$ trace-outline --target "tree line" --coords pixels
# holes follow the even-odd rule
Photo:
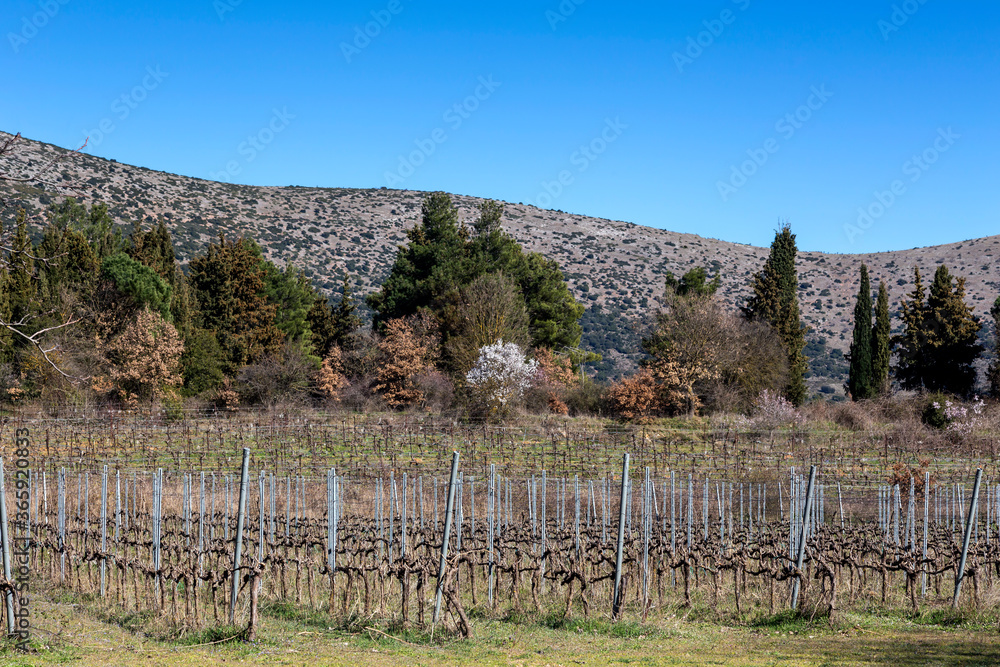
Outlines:
[[[338,299],[329,300],[293,264],[281,268],[266,258],[253,239],[218,236],[183,268],[175,253],[171,235],[162,221],[151,227],[136,223],[124,234],[102,204],[86,206],[70,198],[49,207],[41,239],[32,240],[23,210],[19,216],[0,270],[0,383],[7,401],[79,405],[97,402],[129,406],[155,401],[179,404],[187,397],[200,397],[224,408],[298,399],[365,407],[449,407],[476,393],[468,380],[485,347],[501,341],[517,346],[524,367],[533,369],[532,387],[541,406],[567,411],[560,391],[572,384],[574,364],[597,357],[579,352],[581,307],[571,295],[557,263],[525,250],[501,228],[503,205],[485,201],[472,225],[461,224],[449,195],[435,192],[424,201],[421,222],[411,229],[381,290],[366,299],[374,314],[372,327],[363,327],[347,275]],[[481,367],[476,378],[489,376]]]
[[[693,268],[680,278],[667,274],[664,306],[654,314],[653,324],[641,343],[647,356],[639,372],[610,386],[609,403],[625,418],[645,418],[657,415],[694,414],[704,408],[720,412],[751,412],[767,401],[799,406],[807,400],[805,342],[806,328],[799,317],[796,237],[786,223],[777,231],[764,266],[750,279],[751,294],[737,315],[724,308],[715,297],[721,276],[709,280],[705,267]],[[982,324],[965,301],[965,278],[952,276],[947,266],[939,265],[928,290],[918,268],[914,268],[913,289],[898,307],[903,330],[892,336],[889,290],[881,279],[874,299],[867,265],[862,264],[854,317],[846,396],[856,401],[889,395],[894,388],[969,398],[976,394],[977,364],[986,351],[978,339]],[[988,364],[986,375],[992,395],[1000,395],[1000,360]],[[990,312],[1000,324],[1000,296]],[[994,329],[1000,351],[1000,325]]]
[[[165,223],[117,225],[103,204],[83,205],[70,198],[49,206],[41,236],[32,239],[23,210],[18,217],[0,267],[0,396],[11,403],[31,401],[69,405],[110,404],[129,406],[156,401],[178,406],[191,397],[225,408],[296,400],[361,409],[460,410],[475,418],[506,418],[519,404],[544,413],[613,412],[624,417],[750,411],[763,394],[800,406],[807,398],[805,332],[799,313],[796,238],[786,223],[776,232],[768,257],[750,281],[751,295],[737,312],[725,307],[716,296],[721,278],[700,267],[666,279],[664,299],[641,340],[646,358],[638,372],[606,388],[580,376],[581,366],[600,357],[580,348],[582,306],[573,298],[557,262],[526,250],[502,228],[503,204],[486,200],[469,223],[460,221],[457,208],[447,193],[427,195],[418,224],[410,229],[381,288],[367,297],[372,326],[364,326],[346,273],[336,299],[325,296],[292,264],[282,267],[267,259],[252,238],[219,236],[182,267]],[[899,307],[903,330],[891,336],[888,287],[881,281],[874,301],[867,267],[862,264],[845,392],[856,401],[886,394],[894,387],[972,395],[975,386],[980,324],[965,301],[965,281],[939,266],[928,291],[915,268],[913,290]],[[1000,365],[994,362],[986,372],[994,390],[1000,392]]]

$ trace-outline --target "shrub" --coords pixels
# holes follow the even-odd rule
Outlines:
[[[763,428],[777,428],[792,424],[798,420],[800,416],[794,405],[778,392],[771,390],[763,390],[756,401],[753,418],[756,425]]]
[[[315,368],[313,364],[297,346],[289,344],[278,355],[268,355],[258,362],[244,367],[238,375],[237,386],[241,402],[245,404],[258,404],[272,406],[279,402],[290,398],[301,399],[306,397]]]
[[[659,410],[659,388],[655,379],[649,369],[642,369],[638,374],[625,378],[609,386],[607,394],[609,405],[622,419],[643,421],[647,419]]]
[[[565,402],[570,412],[574,416],[586,415],[599,416],[605,412],[606,390],[604,386],[591,381],[588,381],[581,385],[577,385],[567,391],[565,398]]]
[[[414,382],[423,395],[421,406],[425,411],[435,413],[442,413],[450,409],[454,405],[455,385],[448,376],[438,370],[430,370],[415,377]]]
[[[339,346],[333,346],[324,360],[319,370],[313,377],[314,390],[320,397],[335,403],[339,403],[341,399],[341,393],[349,383],[343,373],[343,356]]]
[[[945,395],[938,393],[927,395],[921,415],[922,422],[929,427],[942,430],[948,427],[952,420],[946,412],[946,409],[951,407],[952,403]]]

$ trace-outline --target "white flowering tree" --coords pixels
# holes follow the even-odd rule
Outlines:
[[[474,411],[490,421],[499,421],[508,417],[514,407],[521,398],[525,390],[529,388],[537,371],[537,362],[533,360],[526,360],[522,348],[513,342],[504,343],[502,339],[494,343],[480,348],[477,362],[466,376],[473,402]]]

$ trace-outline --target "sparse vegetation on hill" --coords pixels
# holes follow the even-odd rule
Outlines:
[[[46,179],[26,182],[0,181],[0,218],[6,229],[14,229],[18,210],[25,208],[30,236],[40,238],[48,205],[70,194],[86,204],[107,202],[109,217],[118,224],[135,220],[151,228],[161,219],[174,238],[178,261],[185,266],[221,233],[233,238],[252,237],[260,246],[262,255],[279,266],[292,262],[324,295],[340,295],[343,273],[355,276],[359,300],[374,292],[388,276],[397,246],[406,242],[406,232],[420,221],[423,192],[290,187],[254,187],[212,182],[120,164],[79,153],[59,162]],[[581,346],[603,355],[604,361],[587,365],[587,373],[609,379],[634,370],[642,355],[630,323],[641,322],[660,297],[667,271],[681,275],[696,265],[721,274],[720,301],[733,309],[749,298],[749,280],[767,257],[767,249],[613,221],[507,203],[503,227],[524,249],[558,261],[573,297],[588,309],[580,321],[584,331]],[[799,251],[796,261],[801,317],[810,351],[823,341],[825,357],[810,357],[807,384],[812,395],[824,386],[840,388],[846,380],[846,364],[841,360],[851,341],[852,309],[861,262],[868,264],[873,281],[884,280],[895,303],[909,284],[914,265],[927,274],[943,263],[966,278],[966,297],[976,317],[986,318],[999,290],[1000,236],[896,252],[843,255]],[[52,145],[25,140],[18,143],[16,151],[0,156],[0,173],[30,177],[53,158],[69,152]],[[460,222],[476,220],[481,199],[453,195]],[[893,333],[901,329],[898,311],[893,311]],[[371,316],[363,305],[358,314]]]

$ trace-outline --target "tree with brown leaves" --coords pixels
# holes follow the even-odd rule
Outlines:
[[[403,408],[423,401],[423,393],[416,383],[415,378],[429,369],[426,360],[427,348],[419,341],[410,325],[405,319],[397,318],[387,321],[385,336],[377,346],[382,360],[377,372],[377,383],[374,387],[375,391],[381,394],[389,406]]]

